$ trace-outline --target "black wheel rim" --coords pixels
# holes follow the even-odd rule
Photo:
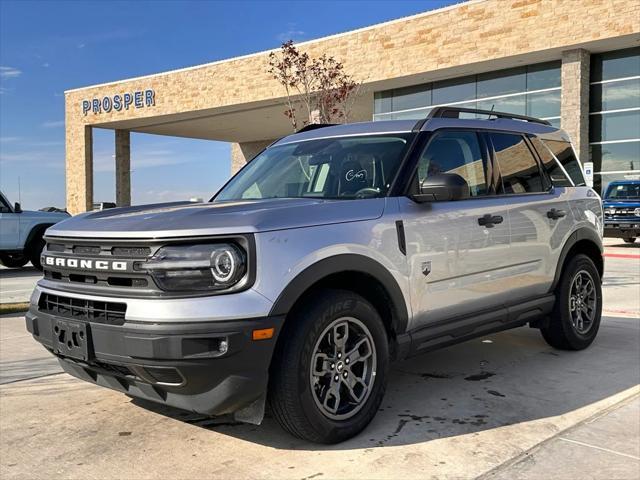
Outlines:
[[[345,420],[354,416],[365,405],[375,382],[377,359],[375,344],[368,328],[358,319],[350,317],[343,317],[334,321],[323,331],[314,347],[310,371],[311,390],[316,405],[323,415],[333,420]]]
[[[597,302],[597,294],[594,280],[590,273],[584,270],[580,270],[575,275],[571,283],[571,288],[569,298],[569,309],[572,325],[576,332],[583,335],[589,332],[593,325],[596,314]]]

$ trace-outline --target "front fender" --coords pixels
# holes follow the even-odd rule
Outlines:
[[[372,277],[382,284],[391,299],[396,314],[397,324],[395,328],[398,333],[405,333],[408,322],[408,313],[402,291],[394,277],[385,267],[378,262],[368,257],[356,254],[341,254],[321,260],[313,264],[297,275],[284,289],[274,303],[270,315],[284,315],[289,312],[295,303],[309,288],[322,279],[334,274],[345,272],[356,272],[365,274]]]

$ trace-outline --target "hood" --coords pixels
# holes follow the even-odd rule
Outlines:
[[[610,207],[621,207],[636,208],[640,207],[640,199],[636,200],[622,200],[608,199],[604,198],[603,201],[603,208]]]
[[[210,203],[192,203],[188,202],[168,203],[112,209],[85,213],[59,223],[49,229],[47,235],[79,237],[90,236],[108,238],[152,238],[251,233],[376,219],[382,215],[385,203],[385,198],[356,200],[328,200],[304,199],[277,199],[250,201]]]
[[[20,214],[23,218],[27,217],[30,219],[46,222],[58,222],[71,216],[65,212],[46,212],[42,211],[22,210]]]

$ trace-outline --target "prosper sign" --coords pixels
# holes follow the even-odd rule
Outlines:
[[[109,96],[105,96],[101,98],[86,99],[82,101],[82,109],[84,116],[91,112],[94,114],[108,113],[113,110],[117,111],[126,110],[130,108],[141,108],[150,107],[155,105],[155,92],[151,89],[142,90]]]

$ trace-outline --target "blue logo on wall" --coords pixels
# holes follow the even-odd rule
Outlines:
[[[101,98],[94,98],[90,100],[82,100],[82,111],[85,116],[90,112],[95,114],[108,113],[113,110],[117,111],[128,110],[131,108],[143,108],[155,106],[155,91],[150,89],[132,92],[128,92],[123,94],[116,94],[112,96],[105,96]]]

